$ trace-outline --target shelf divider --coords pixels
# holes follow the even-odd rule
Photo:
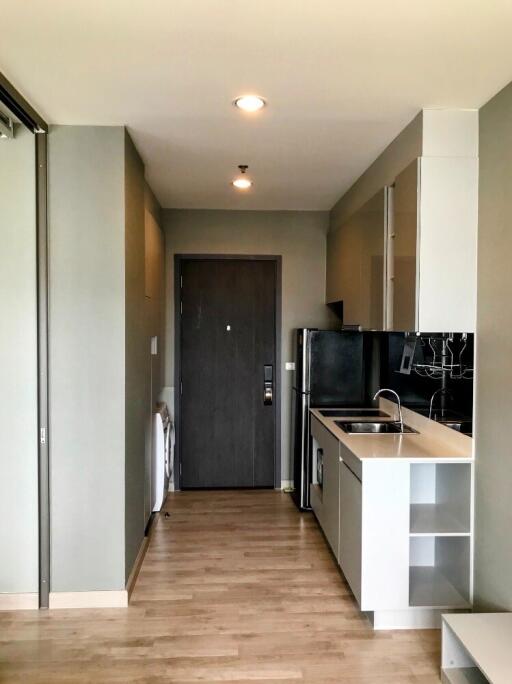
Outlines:
[[[463,518],[458,516],[453,506],[433,503],[412,503],[410,509],[410,535],[421,535],[470,536],[469,524],[464,522]]]

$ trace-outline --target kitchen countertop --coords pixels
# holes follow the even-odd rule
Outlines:
[[[355,414],[349,418],[336,418],[322,416],[319,409],[310,409],[311,414],[359,460],[374,459],[400,459],[431,462],[437,460],[443,461],[450,460],[458,462],[465,461],[471,462],[474,458],[472,438],[457,432],[403,407],[403,422],[418,431],[417,433],[362,434],[346,433],[336,425],[336,420],[349,421],[387,421],[396,419],[397,407],[394,403],[382,398],[380,402],[380,408],[390,414],[388,418],[357,417]]]

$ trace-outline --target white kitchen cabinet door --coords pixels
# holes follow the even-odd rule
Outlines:
[[[361,482],[346,465],[343,461],[340,466],[340,532],[338,562],[346,578],[359,605],[361,605],[362,569],[362,486]]]
[[[324,506],[323,511],[323,519],[322,524],[324,533],[335,556],[338,557],[339,545],[339,530],[340,512],[339,508],[340,498],[340,494],[339,471],[340,467],[339,458],[339,444],[336,440],[336,444],[328,444],[323,454],[323,502]]]
[[[313,439],[313,451],[321,450],[321,455],[313,458],[314,463],[321,457],[323,466],[322,488],[316,482],[316,473],[314,473],[314,480],[311,490],[311,498],[312,506],[318,521],[333,552],[337,557],[339,538],[339,442],[316,418],[312,417],[311,422],[311,432]]]
[[[435,331],[456,332],[474,332],[476,323],[477,228],[478,222],[478,159],[474,157],[422,157],[413,162],[396,178],[393,190],[393,213],[388,238],[387,328],[391,330],[429,332]]]
[[[417,301],[416,331],[474,332],[476,327],[477,230],[478,224],[478,159],[461,157],[421,157],[420,162],[420,195],[419,208],[417,280],[418,292]]]
[[[405,609],[409,608],[409,545],[410,473],[409,463],[399,459],[376,459],[364,461],[362,475],[363,487],[362,510],[362,560],[361,609],[367,611]]]

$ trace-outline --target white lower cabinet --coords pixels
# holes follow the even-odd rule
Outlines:
[[[340,469],[340,541],[338,562],[362,610],[366,611],[408,609],[409,558],[409,469],[408,463],[377,460],[363,462],[362,467],[356,468],[358,464],[344,446],[340,444],[340,456],[343,462]]]
[[[339,441],[313,417],[312,425],[314,472],[314,482],[311,492],[312,507],[335,556],[338,557],[339,535],[339,505],[340,497],[339,474]],[[322,485],[318,483],[318,461],[321,461]]]
[[[324,533],[335,556],[338,557],[339,549],[340,518],[339,507],[340,503],[339,466],[339,449],[337,443],[334,447],[323,452],[323,473],[324,475],[323,484],[324,517],[323,524]]]
[[[362,611],[372,614],[375,629],[438,627],[441,611],[470,608],[472,596],[471,566],[472,562],[472,497],[473,465],[469,462],[425,462],[394,458],[357,458],[345,444],[337,440],[316,418],[312,416],[313,456],[313,483],[311,487],[312,508],[345,577]],[[354,440],[366,437],[354,435]]]
[[[339,479],[340,489],[340,534],[338,560],[340,566],[359,604],[361,603],[362,557],[362,483],[345,463],[341,462]]]

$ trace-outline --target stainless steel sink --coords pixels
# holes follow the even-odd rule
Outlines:
[[[333,418],[364,417],[389,417],[389,414],[377,408],[350,408],[348,409],[323,409],[319,411],[322,416]]]
[[[458,432],[471,436],[473,431],[472,428],[472,421],[442,421],[444,425]]]
[[[354,422],[336,421],[336,425],[340,427],[345,432],[349,434],[393,434],[402,433],[400,422]],[[417,431],[404,424],[403,429],[403,433],[417,433]]]

